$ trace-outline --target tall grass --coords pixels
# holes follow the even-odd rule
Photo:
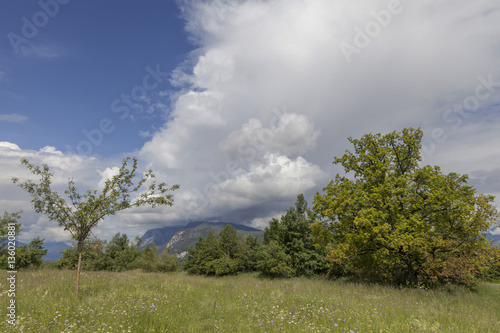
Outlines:
[[[456,290],[451,292],[404,289],[372,285],[304,279],[276,280],[261,279],[252,274],[221,278],[211,278],[186,275],[182,273],[146,273],[135,271],[117,273],[109,272],[86,272],[82,273],[80,298],[75,300],[75,271],[40,270],[36,271],[23,271],[18,273],[16,298],[18,322],[15,330],[7,324],[6,309],[9,300],[5,273],[1,274],[0,287],[1,317],[0,332],[226,332],[500,332],[500,289],[483,286],[476,291]]]

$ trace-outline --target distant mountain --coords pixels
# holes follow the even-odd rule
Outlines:
[[[489,233],[485,233],[486,238],[490,241],[495,245],[500,248],[500,235],[495,235],[488,232]]]
[[[161,252],[170,246],[170,254],[176,254],[180,257],[184,257],[189,247],[194,246],[200,237],[206,237],[211,229],[217,236],[225,226],[229,224],[234,227],[239,235],[245,236],[249,234],[255,235],[261,242],[263,238],[263,231],[261,230],[239,224],[223,222],[192,222],[185,226],[169,227],[148,230],[142,238],[141,248],[146,246],[150,246],[153,242],[157,246]]]
[[[46,255],[43,258],[44,261],[57,261],[61,256],[60,252],[72,246],[70,246],[63,242],[46,242],[44,241],[42,245],[43,249],[47,249],[48,251]],[[29,245],[29,243],[19,242],[21,241],[16,241],[16,248],[20,248],[18,247],[25,245]]]
[[[43,248],[48,249],[48,250],[47,254],[42,258],[46,261],[57,261],[61,256],[60,252],[65,250],[66,249],[72,247],[63,242],[44,242],[43,244]]]

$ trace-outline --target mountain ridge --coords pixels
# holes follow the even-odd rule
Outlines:
[[[234,227],[239,235],[245,236],[250,234],[262,241],[264,231],[254,228],[239,224],[227,222],[220,222],[198,221],[196,222],[191,222],[184,226],[173,226],[151,229],[147,231],[142,237],[141,248],[154,245],[159,247],[159,252],[166,250],[164,249],[171,248],[169,253],[178,255],[181,259],[186,254],[189,247],[194,246],[200,237],[206,237],[211,229],[217,234],[225,227],[229,224]]]

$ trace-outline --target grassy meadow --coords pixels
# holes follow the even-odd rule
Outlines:
[[[219,278],[211,278],[187,275],[183,273],[146,273],[135,271],[117,273],[109,272],[82,272],[80,298],[75,300],[75,271],[57,270],[40,270],[36,271],[22,271],[17,274],[16,288],[17,324],[15,328],[7,323],[6,308],[9,301],[6,273],[1,273],[0,288],[1,315],[0,332],[358,332],[500,332],[500,289],[482,285],[475,291],[457,289],[453,291],[430,291],[415,289],[403,289],[374,285],[306,279],[274,280],[262,279],[253,274]]]

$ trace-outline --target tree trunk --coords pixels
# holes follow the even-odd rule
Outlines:
[[[79,292],[79,288],[80,274],[81,264],[82,250],[79,245],[78,248],[78,257],[77,274],[76,291],[76,297],[78,297]]]

